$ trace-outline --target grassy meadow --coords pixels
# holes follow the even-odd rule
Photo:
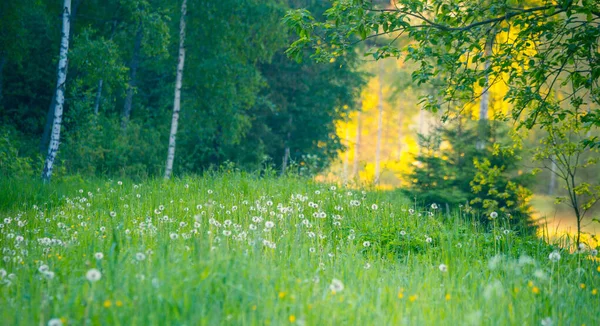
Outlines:
[[[600,264],[594,247],[572,252],[538,238],[523,237],[506,216],[496,216],[493,229],[485,229],[459,208],[449,214],[433,207],[415,207],[411,201],[388,192],[349,189],[293,177],[275,178],[233,173],[179,179],[174,181],[150,180],[139,183],[123,180],[65,178],[47,186],[33,181],[0,180],[0,322],[5,325],[417,325],[600,325]]]

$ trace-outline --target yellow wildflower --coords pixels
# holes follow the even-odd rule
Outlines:
[[[104,307],[106,308],[110,308],[112,306],[112,302],[109,300],[105,300],[103,304]]]
[[[296,317],[294,315],[290,315],[289,318],[290,323],[294,323],[296,321]]]

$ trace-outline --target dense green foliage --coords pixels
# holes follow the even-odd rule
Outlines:
[[[518,226],[523,233],[531,233],[535,231],[531,220],[528,202],[531,192],[526,188],[531,182],[531,175],[519,173],[520,155],[519,150],[499,151],[498,148],[508,147],[507,142],[507,126],[495,121],[485,126],[487,135],[485,144],[479,148],[481,127],[476,123],[459,120],[451,124],[441,125],[430,134],[420,138],[421,150],[415,158],[416,162],[412,173],[408,176],[411,186],[402,190],[406,195],[416,197],[417,202],[427,205],[436,204],[441,209],[463,207],[484,225],[491,225],[490,213],[495,212]]]
[[[437,96],[427,96],[423,98],[424,107],[434,112],[443,111],[445,118],[452,116],[458,108],[479,98],[486,90],[495,85],[506,87],[503,99],[511,108],[497,117],[511,120],[518,129],[530,129],[539,128],[551,135],[561,134],[564,125],[572,125],[578,134],[571,133],[559,141],[568,147],[569,159],[561,158],[557,165],[556,157],[562,156],[554,142],[540,142],[535,159],[555,162],[549,169],[551,173],[559,176],[568,196],[568,202],[579,222],[582,218],[581,211],[588,210],[600,197],[600,185],[598,181],[582,183],[576,180],[580,165],[579,157],[588,150],[600,147],[600,53],[597,48],[600,37],[600,1],[549,0],[531,1],[527,0],[479,1],[449,0],[399,0],[394,2],[363,0],[333,0],[331,8],[324,13],[313,13],[307,8],[290,11],[284,20],[298,35],[286,53],[300,61],[307,48],[313,53],[312,57],[322,62],[352,53],[356,44],[371,38],[383,39],[381,43],[373,43],[370,52],[376,60],[388,57],[402,58],[417,63],[419,68],[413,73],[413,80],[420,84],[437,80],[441,82]],[[401,36],[407,37],[409,42],[397,42]],[[596,164],[598,160],[592,160],[586,167]],[[558,174],[555,168],[568,172]],[[489,172],[497,173],[482,164]]]
[[[535,238],[517,236],[514,227],[501,221],[488,231],[474,224],[463,211],[451,214],[420,207],[391,194],[344,189],[293,178],[259,178],[254,175],[229,173],[167,182],[149,180],[142,183],[115,180],[62,178],[47,186],[33,180],[0,180],[0,242],[3,248],[0,275],[0,320],[11,325],[47,324],[52,318],[63,319],[63,325],[92,324],[162,325],[167,324],[222,325],[304,324],[308,325],[487,324],[547,324],[598,325],[600,269],[592,247],[573,254]],[[97,268],[101,279],[90,282],[88,272]],[[548,256],[555,250],[560,250],[560,259],[553,263]]]
[[[321,169],[327,165],[341,147],[333,125],[351,110],[362,81],[351,58],[324,65],[290,62],[283,53],[290,37],[280,19],[295,1],[221,1],[189,0],[187,18],[186,63],[183,78],[182,108],[175,167],[177,173],[196,173],[231,162],[246,170],[280,166],[287,146],[290,154],[288,166],[305,162],[307,156],[318,156]],[[57,173],[96,175],[124,175],[140,177],[160,175],[164,169],[171,118],[178,45],[179,1],[137,0],[83,1],[72,0],[71,41],[66,89],[67,94]],[[11,130],[12,148],[18,150],[20,157],[29,158],[35,171],[48,145],[49,129],[53,115],[48,109],[53,100],[56,78],[55,72],[60,38],[60,3],[55,1],[3,1],[0,5],[0,128]],[[321,12],[324,4],[317,2],[310,7]],[[8,148],[2,150],[13,155],[8,160],[17,158]],[[130,113],[126,109],[129,98],[132,103]]]

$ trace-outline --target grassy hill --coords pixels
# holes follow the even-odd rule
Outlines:
[[[25,180],[0,180],[0,244],[3,252],[0,267],[0,320],[6,325],[84,325],[287,325],[470,325],[600,325],[600,264],[591,247],[574,254],[535,238],[523,237],[505,216],[496,217],[493,229],[484,229],[461,210],[448,215],[430,207],[413,207],[410,201],[384,192],[372,192],[316,183],[295,177],[273,178],[242,174],[224,174],[166,182],[160,180],[135,183],[128,181],[67,179],[48,186]]]

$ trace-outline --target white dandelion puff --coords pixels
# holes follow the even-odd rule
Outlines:
[[[86,276],[87,280],[91,282],[96,282],[101,279],[102,273],[97,269],[94,268],[87,271]]]
[[[329,287],[330,290],[335,293],[342,292],[344,289],[344,284],[339,280],[334,278],[331,283]]]
[[[447,272],[448,270],[448,269],[447,265],[443,264],[440,264],[439,267],[438,267],[441,272]]]
[[[555,251],[549,254],[549,260],[553,262],[558,262],[561,258],[561,256],[559,252],[557,251]]]
[[[63,324],[61,320],[62,319],[57,318],[53,318],[49,320],[47,324],[49,326],[62,326]]]

